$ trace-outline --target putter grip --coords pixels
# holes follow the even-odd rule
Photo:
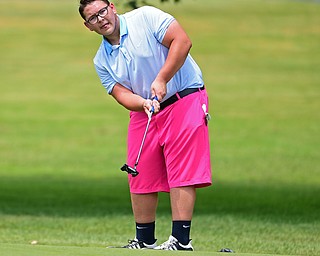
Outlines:
[[[157,100],[158,102],[158,98],[159,97],[155,96],[150,99],[152,100]],[[154,107],[153,105],[150,112],[153,113],[154,113]]]

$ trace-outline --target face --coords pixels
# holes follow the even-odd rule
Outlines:
[[[117,24],[118,20],[115,7],[111,2],[108,7],[106,3],[102,1],[98,0],[97,0],[86,6],[84,10],[84,14],[86,18],[86,20],[84,23],[86,27],[90,30],[95,32],[108,38],[109,37],[115,36],[119,34],[119,28]],[[98,21],[94,24],[89,24],[93,22],[89,22],[91,17],[93,17],[96,16],[97,20]],[[107,15],[106,12],[102,10],[105,8],[107,7]],[[103,13],[104,14],[100,16],[97,14],[99,14]],[[100,17],[104,15],[106,15],[104,17]]]

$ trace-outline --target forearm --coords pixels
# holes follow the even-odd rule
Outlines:
[[[191,47],[192,46],[191,41],[182,40],[178,39],[175,39],[171,42],[167,58],[165,63],[158,74],[156,79],[162,81],[166,83],[170,81],[170,80],[182,66],[184,63],[187,57]]]
[[[157,99],[145,99],[142,97],[134,93],[128,89],[117,83],[114,87],[112,92],[111,94],[120,105],[131,111],[144,111],[148,114],[149,114],[151,110],[151,108],[154,113],[158,113],[160,110],[160,105]]]
[[[183,29],[178,22],[174,21],[169,27],[163,40],[161,43],[169,49],[167,58],[165,62],[151,86],[152,96],[157,96],[160,102],[166,96],[167,90],[167,84],[171,79],[183,65],[189,53],[190,49],[192,45],[191,41]]]
[[[169,49],[168,55],[166,61],[158,74],[157,79],[163,82],[167,83],[183,65],[187,57],[192,46],[192,42],[187,35],[178,22],[174,21],[169,27],[165,37],[162,43]]]
[[[131,92],[131,91],[125,88],[119,84],[117,84],[114,88],[111,94],[115,99],[118,103],[127,109],[131,111],[143,111],[144,109],[143,107],[145,100],[140,96]]]

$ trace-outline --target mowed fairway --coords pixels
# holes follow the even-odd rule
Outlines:
[[[210,99],[210,112],[213,117],[210,124],[214,186],[199,191],[191,235],[195,249],[194,255],[220,255],[216,252],[225,247],[230,248],[240,255],[320,255],[320,140],[319,136],[320,37],[320,5],[314,1],[204,0],[181,0],[180,4],[162,4],[150,0],[150,2],[175,15],[193,40],[192,54],[201,67]],[[2,0],[0,4],[0,58],[0,254],[6,256],[45,255],[160,255],[173,253],[146,251],[142,252],[106,249],[109,245],[121,245],[135,236],[126,176],[119,169],[126,160],[126,137],[128,113],[109,96],[101,86],[91,61],[102,38],[85,29],[77,12],[78,1]],[[165,241],[172,230],[168,195],[161,193],[156,230],[159,242]],[[116,1],[120,14],[125,8]],[[37,241],[37,245],[31,245],[31,241]]]

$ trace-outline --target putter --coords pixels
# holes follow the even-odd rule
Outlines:
[[[143,137],[138,154],[136,160],[135,164],[133,168],[125,164],[121,167],[121,171],[123,171],[127,172],[127,173],[132,175],[132,177],[136,177],[139,173],[137,170],[137,165],[138,165],[142,150],[145,140],[147,133],[152,117],[152,116],[154,112],[154,108],[152,105],[152,108],[148,117],[148,121],[146,127]],[[152,99],[158,100],[157,96],[156,96]]]

